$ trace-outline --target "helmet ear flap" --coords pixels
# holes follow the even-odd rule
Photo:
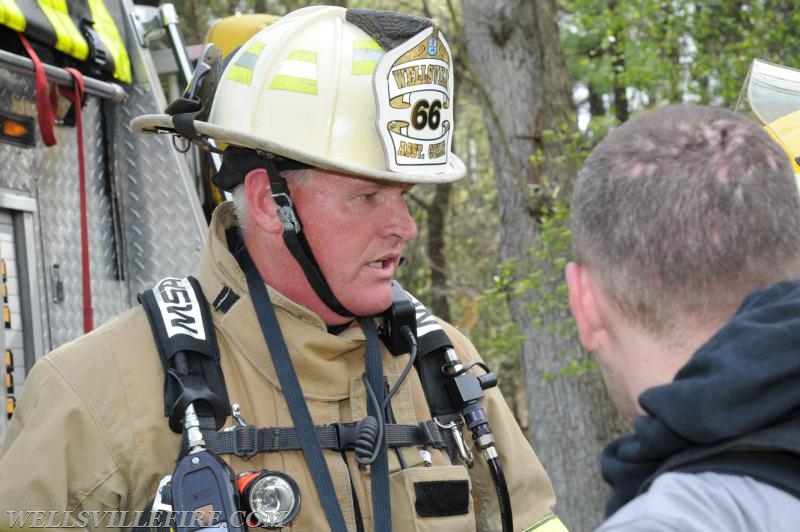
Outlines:
[[[245,176],[254,169],[259,168],[264,168],[267,163],[266,158],[261,156],[257,151],[233,146],[228,146],[225,150],[221,165],[219,170],[212,180],[216,186],[225,191],[231,191],[244,181]]]

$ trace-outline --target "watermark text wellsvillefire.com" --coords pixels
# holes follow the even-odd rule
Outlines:
[[[169,523],[181,527],[201,527],[221,522],[224,518],[219,511],[194,512],[188,511],[183,512],[161,513],[118,511],[43,511],[7,511],[10,528],[44,528],[59,529],[95,527],[128,529],[138,526],[163,526]],[[280,527],[288,512],[278,511],[268,515],[237,511],[224,520],[234,527],[242,527],[245,523]]]

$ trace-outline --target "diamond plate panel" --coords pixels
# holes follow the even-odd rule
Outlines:
[[[37,138],[37,146],[30,148],[22,148],[7,144],[0,144],[0,165],[2,169],[0,176],[0,185],[35,197],[37,179],[40,174],[39,168],[45,152],[41,140]],[[30,78],[0,69],[0,108],[9,110],[21,115],[35,117],[36,113],[34,84]],[[37,257],[37,271],[32,273],[38,284],[40,299],[40,308],[48,310],[43,262],[41,261],[43,249],[42,239],[37,239],[34,251]],[[49,312],[45,311],[39,316],[44,337],[43,344],[48,350],[53,344],[50,337]],[[35,234],[44,236],[38,212],[33,217]]]
[[[45,150],[38,168],[37,192],[42,236],[44,275],[46,283],[51,283],[52,267],[58,263],[65,298],[59,303],[50,302],[50,334],[54,346],[75,338],[83,333],[83,314],[79,179],[77,129],[62,126],[56,128],[57,144]],[[84,155],[86,164],[87,208],[91,282],[94,322],[97,326],[130,306],[130,297],[125,283],[117,278],[111,206],[104,179],[103,136],[98,99],[89,97],[83,110],[84,124]],[[52,285],[46,293],[53,294]]]
[[[142,114],[164,112],[164,96],[148,49],[138,46],[130,17],[116,18],[121,29],[125,25],[124,37],[127,41],[135,82],[127,92],[126,100],[120,104],[115,136],[119,141],[116,151],[118,156],[122,213],[124,222],[126,251],[132,295],[152,286],[163,277],[171,275],[184,275],[194,273],[201,248],[205,238],[207,226],[185,157],[174,149],[170,135],[136,135],[131,132],[129,124],[131,119]],[[131,9],[130,1],[125,0],[121,3],[122,9]]]
[[[141,114],[160,112],[146,90],[136,87],[131,90],[122,110],[118,135],[123,141],[118,147],[119,161],[123,166],[121,184],[123,215],[132,289],[137,293],[154,285],[156,281],[166,276],[190,274],[194,272],[201,247],[205,237],[205,224],[196,191],[188,185],[188,170],[182,156],[173,148],[170,137],[162,135],[134,135],[128,130],[130,119]]]
[[[98,325],[136,303],[136,295],[164,276],[194,273],[206,230],[206,224],[186,161],[172,146],[170,136],[134,135],[129,126],[130,119],[141,114],[162,112],[164,99],[148,50],[138,46],[128,13],[133,7],[128,0],[107,4],[129,46],[135,80],[122,103],[104,103],[94,97],[89,97],[83,110],[85,155],[87,178],[87,204],[94,321]],[[56,128],[57,145],[46,149],[37,134],[37,146],[27,149],[0,143],[0,186],[24,192],[36,198],[38,211],[34,215],[37,267],[45,350],[49,350],[83,334],[79,194],[76,128],[60,126]],[[36,116],[34,78],[0,69],[0,108],[27,116]],[[57,264],[63,286],[63,302],[53,301],[53,266]],[[113,162],[106,164],[106,152],[112,153]]]

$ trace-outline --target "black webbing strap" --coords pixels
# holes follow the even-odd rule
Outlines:
[[[377,456],[370,467],[374,531],[379,532],[392,531],[391,514],[391,505],[389,483],[387,438],[385,436],[378,442]],[[377,330],[373,318],[365,317],[358,320],[366,336],[366,384],[372,388],[377,400],[377,405],[370,401],[368,403],[368,414],[376,418],[380,423],[384,424],[382,408],[386,391],[385,387],[381,355],[378,346],[379,342]]]
[[[258,428],[253,425],[241,425],[220,431],[201,429],[207,449],[219,455],[232,454],[242,458],[251,457],[257,453],[302,450],[299,433],[295,427]],[[438,426],[432,421],[426,421],[416,425],[386,424],[385,431],[388,448],[418,446],[429,446],[442,450],[447,449],[447,443]],[[315,430],[322,448],[337,451],[349,451],[354,450],[361,422],[316,426]]]
[[[177,134],[189,140],[207,147],[216,153],[222,153],[222,151],[211,145],[205,137],[198,133],[195,127],[195,120],[199,120],[199,116],[208,112],[201,101],[184,97],[180,97],[174,101],[165,109],[165,113],[171,116],[174,129]]]
[[[179,434],[183,432],[183,419],[188,404],[194,404],[199,414],[211,416],[213,428],[221,429],[231,411],[221,367],[220,354],[208,305],[198,281],[192,277],[180,278],[167,277],[158,282],[153,289],[144,291],[139,297],[148,318],[164,371],[164,414],[169,417],[169,425],[172,431]]]
[[[267,291],[262,279],[245,248],[241,248],[237,256],[246,276],[250,294],[261,329],[265,339],[293,421],[298,432],[301,446],[329,525],[333,532],[346,532],[347,528],[344,519],[314,425],[303,394],[276,316]]]
[[[300,266],[315,292],[328,307],[341,316],[353,318],[354,314],[342,305],[334,295],[322,273],[302,230],[300,221],[292,202],[285,179],[281,177],[276,165],[271,161],[265,159],[265,165],[270,181],[273,199],[278,206],[278,213],[284,227],[283,238],[285,244]]]

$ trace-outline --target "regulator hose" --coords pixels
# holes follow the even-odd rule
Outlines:
[[[511,503],[507,485],[499,458],[495,457],[487,461],[493,478],[498,498],[500,512],[503,532],[512,532],[513,528],[513,521]]]
[[[495,446],[493,436],[489,427],[487,416],[480,403],[476,401],[462,409],[462,415],[472,434],[476,447],[481,450],[489,466],[498,498],[503,532],[511,532],[513,528],[513,523],[511,503],[507,485],[500,462],[499,455]]]

